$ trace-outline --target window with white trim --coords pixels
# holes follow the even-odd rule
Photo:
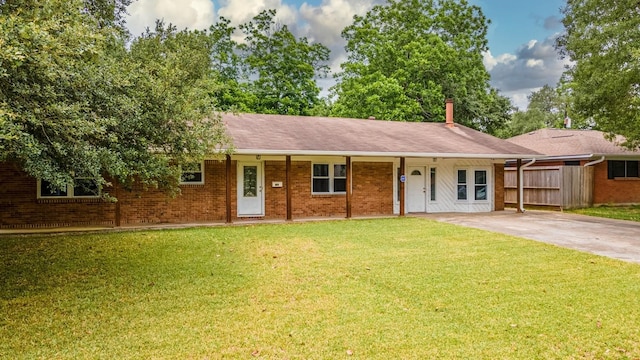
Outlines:
[[[184,165],[183,164],[181,177],[180,184],[185,185],[189,184],[193,185],[204,184],[204,162],[199,163],[192,163]]]
[[[337,163],[314,163],[312,166],[312,193],[317,194],[346,193],[346,165]]]
[[[432,201],[436,201],[436,168],[432,167],[431,169],[430,167],[430,200]]]
[[[478,169],[469,168],[465,169],[458,169],[456,173],[457,175],[457,201],[472,201],[483,202],[489,200],[489,194],[488,171],[485,169]]]
[[[457,171],[457,200],[467,200],[467,170],[461,169]]]
[[[488,188],[487,181],[487,170],[475,170],[474,185],[474,200],[487,200],[487,192]]]
[[[68,185],[62,189],[57,189],[52,187],[51,183],[45,180],[38,180],[38,198],[96,198],[100,197],[100,190],[95,180],[91,178],[77,177],[79,178],[74,178],[74,185]]]

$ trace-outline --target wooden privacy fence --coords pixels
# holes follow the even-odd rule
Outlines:
[[[564,209],[588,207],[593,205],[593,182],[594,174],[593,167],[571,166],[542,166],[540,167],[529,167],[523,169],[523,205],[528,205],[557,207]],[[505,168],[504,190],[505,198],[505,204],[517,204],[518,191],[517,186],[517,173],[516,168]]]

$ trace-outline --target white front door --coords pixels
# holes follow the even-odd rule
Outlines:
[[[426,172],[426,167],[408,167],[406,176],[407,180],[407,212],[426,212],[427,195]]]
[[[237,187],[238,199],[238,216],[264,216],[264,194],[263,187],[262,166],[262,162],[239,162],[238,165]]]

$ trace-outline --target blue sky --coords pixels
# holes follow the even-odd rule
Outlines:
[[[554,48],[554,36],[563,31],[560,9],[566,2],[561,0],[469,0],[470,3],[481,7],[485,16],[491,20],[488,37],[490,51],[484,55],[484,63],[491,76],[491,85],[511,99],[513,104],[523,110],[528,105],[527,96],[546,84],[555,86],[568,61],[560,60]],[[156,18],[161,18],[182,28],[206,28],[222,16],[237,24],[244,23],[263,10],[272,8],[278,10],[278,21],[289,25],[294,33],[322,43],[331,50],[331,68],[336,72],[344,58],[344,42],[340,35],[341,29],[350,24],[354,14],[363,15],[375,4],[385,3],[385,0],[137,0],[129,8],[128,26],[134,34],[139,34],[147,26],[152,26]],[[325,96],[333,82],[332,78],[319,82]]]
[[[560,9],[566,1],[554,0],[536,0],[530,1],[508,0],[477,0],[471,2],[481,7],[485,16],[492,21],[488,35],[491,51],[495,54],[499,54],[516,51],[522,45],[533,39],[542,40],[563,30]]]

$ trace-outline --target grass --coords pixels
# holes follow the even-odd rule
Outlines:
[[[615,359],[640,358],[640,266],[503,235],[415,218],[398,218],[293,224],[57,236],[0,238],[0,359],[139,359],[209,359],[232,358],[296,359],[485,358],[532,359],[536,358]]]
[[[615,219],[636,221],[640,222],[640,205],[631,205],[629,206],[601,206],[581,209],[577,209],[567,210],[568,212],[585,215]]]

